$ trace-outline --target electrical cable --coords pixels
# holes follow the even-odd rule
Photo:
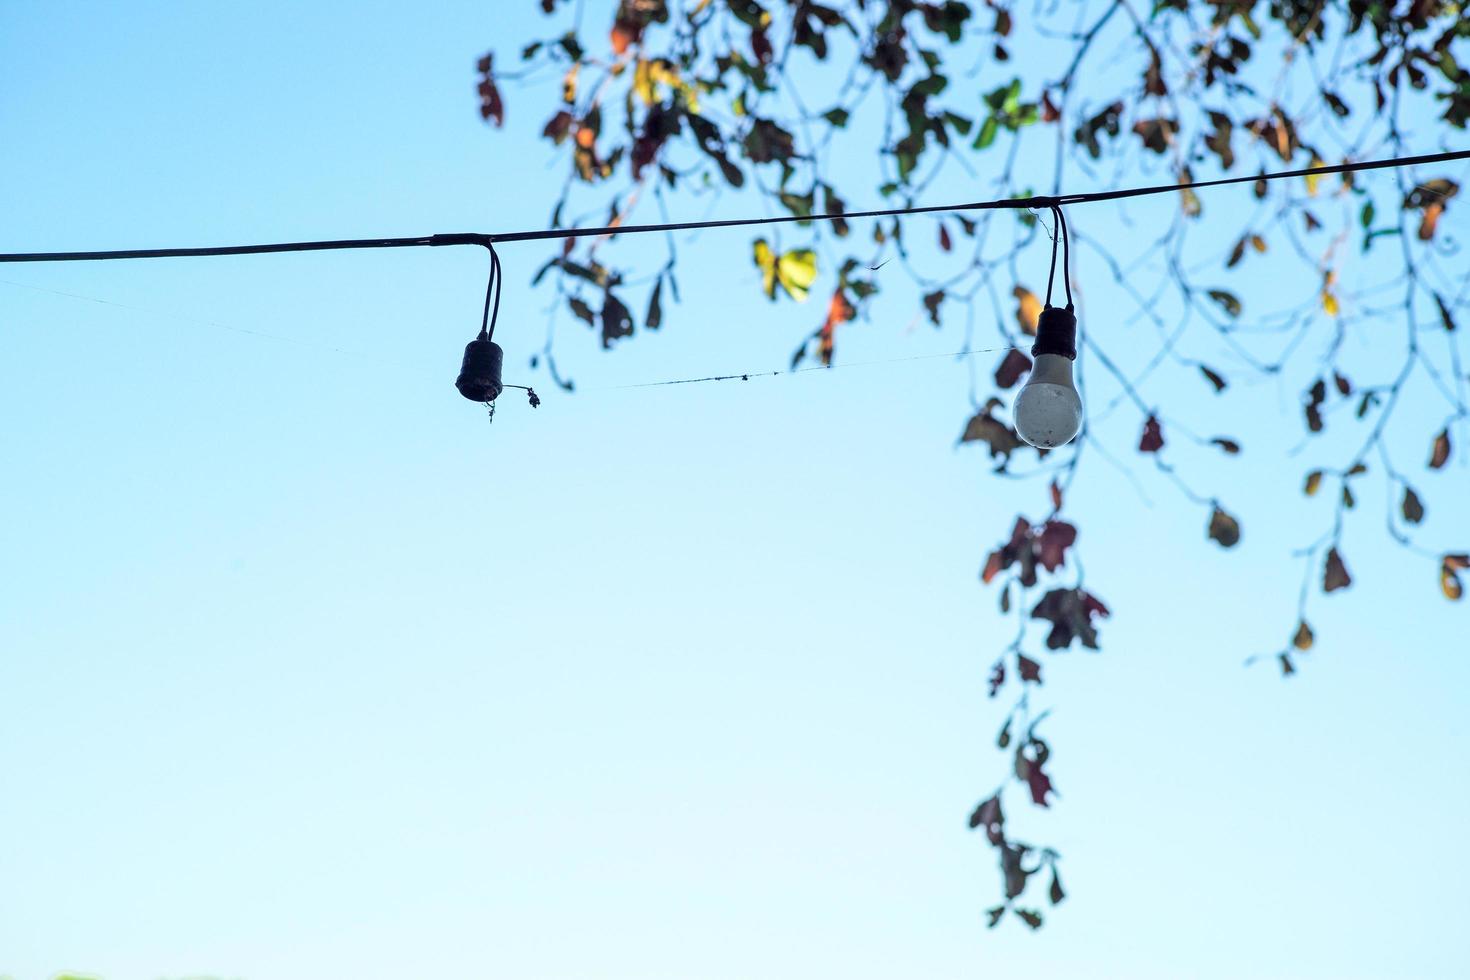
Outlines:
[[[1065,292],[1067,303],[1065,308],[1069,311],[1074,309],[1072,293],[1070,286],[1070,242],[1068,228],[1064,211],[1061,207],[1057,207],[1055,211],[1060,230],[1063,250],[1063,260],[1062,269]]]
[[[486,296],[481,328],[477,339],[488,340],[493,338],[494,327],[497,321],[500,302],[502,275],[501,262],[493,245],[486,244],[491,258],[491,267]]]
[[[849,220],[934,213],[985,210],[1058,208],[1062,206],[1115,200],[1226,185],[1302,177],[1332,175],[1470,159],[1470,149],[1242,176],[1113,190],[940,205],[907,207],[832,214],[793,215],[637,225],[618,225],[583,228],[559,228],[496,234],[472,233],[439,234],[417,237],[295,242],[211,247],[20,253],[0,253],[0,263],[110,260],[114,259],[213,256],[326,250],[465,245],[490,248],[492,244],[722,228],[759,226],[799,222]],[[498,267],[498,260],[492,253],[492,268]]]
[[[1052,242],[1051,255],[1044,306],[1050,309],[1056,268],[1058,240],[1060,236],[1060,208],[1052,207],[1054,225],[1051,236]]]

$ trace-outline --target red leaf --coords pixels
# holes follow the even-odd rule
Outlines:
[[[1156,417],[1151,415],[1146,421],[1139,446],[1139,452],[1152,453],[1159,451],[1165,444],[1160,423]]]
[[[1023,681],[1041,684],[1041,666],[1038,662],[1018,653],[1017,661],[1019,673]]]
[[[945,252],[950,252],[952,249],[952,241],[947,228],[942,222],[939,227],[938,242],[940,249]]]
[[[773,56],[773,46],[765,30],[760,29],[751,31],[751,47],[758,63],[762,65],[769,64]]]
[[[1004,390],[1014,386],[1032,367],[1032,361],[1024,352],[1018,349],[1011,349],[1001,361],[995,373],[996,385]]]
[[[1055,122],[1059,120],[1061,116],[1060,110],[1050,98],[1049,92],[1043,92],[1040,106],[1042,121],[1048,123]]]
[[[1063,505],[1063,497],[1061,488],[1055,480],[1050,484],[1050,490],[1051,498],[1054,510],[1059,511]]]
[[[1060,521],[1047,521],[1037,539],[1038,562],[1048,571],[1054,571],[1065,563],[1065,552],[1077,539],[1077,530],[1073,525]]]
[[[482,76],[478,89],[481,98],[480,112],[482,119],[492,122],[497,128],[504,125],[504,103],[491,69],[491,59],[488,55],[481,60]]]
[[[1052,783],[1047,775],[1038,763],[1032,763],[1027,768],[1026,780],[1034,803],[1039,806],[1048,807],[1047,794],[1053,791]]]

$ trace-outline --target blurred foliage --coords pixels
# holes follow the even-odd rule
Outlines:
[[[1120,187],[1163,167],[1177,181],[1431,151],[1408,121],[1437,117],[1436,134],[1463,130],[1470,117],[1470,9],[1444,0],[1105,0],[1029,4],[948,0],[536,0],[554,30],[523,45],[511,70],[492,52],[479,61],[480,115],[496,127],[519,108],[506,83],[556,76],[558,104],[531,107],[547,116],[542,135],[567,157],[566,182],[551,211],[551,224],[620,224],[644,199],[732,192],[798,217],[842,215],[863,190],[837,185],[835,155],[880,151],[883,176],[875,191],[898,207],[917,203],[945,166],[989,174],[997,198],[1032,194],[1039,175],[1016,172],[1023,139],[1053,148],[1052,194],[1078,174]],[[1425,388],[1444,414],[1423,421],[1426,468],[1445,468],[1468,413],[1458,333],[1470,287],[1443,218],[1461,190],[1451,175],[1395,172],[1396,194],[1373,196],[1349,175],[1246,185],[1249,206],[1207,207],[1194,191],[1180,191],[1175,219],[1156,242],[1160,282],[1146,289],[1100,242],[1073,234],[1135,299],[1137,318],[1158,328],[1160,351],[1143,372],[1126,374],[1083,323],[1084,349],[1121,388],[1120,402],[1138,413],[1138,464],[1157,468],[1202,515],[1203,537],[1228,550],[1242,540],[1242,522],[1216,497],[1194,490],[1177,471],[1172,452],[1190,443],[1236,457],[1243,447],[1236,435],[1202,436],[1140,395],[1139,386],[1154,369],[1173,366],[1223,393],[1243,375],[1277,376],[1308,335],[1326,337],[1301,394],[1303,435],[1352,426],[1362,433],[1340,466],[1309,471],[1303,491],[1330,507],[1329,529],[1299,552],[1305,578],[1298,610],[1272,657],[1289,676],[1317,641],[1306,615],[1309,597],[1352,588],[1342,532],[1370,464],[1398,503],[1386,517],[1389,534],[1433,568],[1445,597],[1459,601],[1470,557],[1423,547],[1411,539],[1427,505],[1391,455],[1385,428],[1409,385]],[[844,218],[801,223],[796,245],[756,238],[747,254],[771,303],[803,303],[815,292],[825,313],[791,358],[833,364],[841,332],[864,317],[880,286],[878,270],[894,259],[913,284],[916,323],[965,316],[967,347],[975,305],[987,303],[1000,339],[1017,349],[1034,330],[1044,302],[1020,279],[1015,256],[1047,229],[1042,217],[1020,211],[1022,234],[1004,245],[994,228],[1016,212],[871,220],[866,236]],[[1022,444],[995,394],[975,390],[960,444],[981,444],[998,474],[1036,477],[1046,491],[1047,517],[1021,518],[983,563],[981,577],[1018,621],[1017,636],[989,671],[991,697],[1014,682],[1019,693],[996,742],[1010,757],[1009,777],[1038,808],[1051,806],[1051,747],[1038,735],[1027,692],[1042,683],[1042,651],[1099,648],[1107,609],[1069,559],[1080,531],[1061,517],[1065,492],[1094,436],[1091,421],[1076,444],[1048,454]],[[536,276],[552,275],[561,305],[610,347],[643,329],[666,325],[668,300],[678,301],[677,244],[641,278],[600,258],[617,245],[612,237],[565,243]],[[1011,914],[1033,930],[1044,921],[1028,882],[1044,872],[1047,902],[1063,901],[1055,851],[1015,839],[1001,814],[1002,784],[971,815],[999,858],[1003,900],[986,913],[992,927]],[[1352,380],[1337,359],[1346,331],[1374,321],[1399,324],[1405,357],[1376,378]],[[1303,265],[1301,300],[1276,314],[1257,314],[1248,274],[1266,256]],[[1234,230],[1214,273],[1179,260],[1186,237],[1205,216]],[[1371,289],[1347,290],[1338,273],[1344,251],[1354,245],[1392,276]],[[926,228],[952,269],[936,278],[910,261],[906,236]],[[1205,331],[1229,351],[1233,365],[1207,364],[1178,350],[1186,329]],[[1032,364],[1020,349],[1008,350],[992,373],[996,392],[1018,386]],[[1185,311],[1180,325],[1169,330],[1156,311],[1166,297]],[[1291,339],[1267,358],[1256,353],[1260,336]],[[538,358],[562,387],[550,338]],[[594,209],[572,220],[568,210],[591,195]],[[649,249],[639,248],[627,260],[646,267]],[[1015,305],[1001,300],[996,280],[1007,282]],[[1243,277],[1232,289],[1215,277]]]

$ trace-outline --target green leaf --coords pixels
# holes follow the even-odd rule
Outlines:
[[[995,115],[987,118],[982,125],[976,138],[972,145],[973,149],[982,150],[990,146],[994,141],[999,129],[999,124]]]

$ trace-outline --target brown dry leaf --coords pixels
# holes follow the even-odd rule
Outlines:
[[[1308,651],[1312,648],[1314,641],[1314,635],[1308,623],[1304,620],[1301,620],[1292,641],[1293,645],[1296,649],[1304,652]]]
[[[1323,584],[1324,592],[1330,593],[1351,586],[1352,579],[1340,554],[1336,548],[1331,548],[1328,553],[1324,569],[1324,577]]]
[[[1241,531],[1238,520],[1220,508],[1216,506],[1212,514],[1208,530],[1208,536],[1219,543],[1222,547],[1229,548],[1233,547],[1240,541]]]
[[[1447,428],[1440,432],[1434,440],[1429,467],[1433,469],[1440,469],[1449,461],[1451,450],[1451,444]]]
[[[1421,523],[1425,514],[1425,510],[1415,491],[1411,487],[1405,486],[1402,502],[1402,513],[1404,518],[1408,523],[1415,524]]]

